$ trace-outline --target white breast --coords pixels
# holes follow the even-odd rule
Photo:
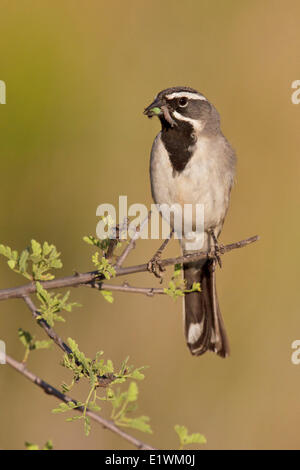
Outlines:
[[[167,152],[161,139],[161,134],[157,135],[152,148],[150,169],[152,192],[154,199],[157,204],[161,204],[165,203],[169,205],[177,203],[182,206],[185,204],[204,204],[204,225],[205,231],[214,228],[217,236],[222,227],[223,222],[229,203],[229,197],[233,176],[226,163],[226,155],[222,154],[222,141],[218,141],[218,136],[211,139],[203,137],[198,138],[193,155],[183,171],[180,173],[174,171]]]

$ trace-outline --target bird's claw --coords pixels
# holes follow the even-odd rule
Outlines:
[[[218,251],[220,250],[215,249],[215,258],[217,261],[220,268],[222,268],[222,263],[221,258]]]
[[[213,237],[214,247],[212,251],[212,257],[215,258],[218,263],[220,268],[222,268],[222,263],[220,255],[225,253],[224,245],[223,244],[219,244],[217,239],[215,235],[213,229],[211,232],[212,239]]]
[[[209,259],[217,261],[217,262],[221,269],[222,265],[222,263],[221,258],[219,254],[219,250],[214,247],[212,249],[211,247],[208,253],[208,257]]]
[[[163,275],[161,274],[167,270],[162,266],[160,256],[161,258],[161,254],[158,253],[151,258],[147,265],[147,270],[155,275],[155,277],[159,278],[161,283],[162,283]]]

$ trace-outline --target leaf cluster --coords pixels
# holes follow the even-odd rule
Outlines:
[[[26,450],[40,450],[39,445],[31,443],[26,441],[25,444]],[[53,450],[53,444],[51,440],[48,440],[44,445],[42,449],[41,450],[49,450]]]
[[[94,246],[102,250],[102,253],[98,252],[95,252],[92,257],[92,261],[95,267],[99,274],[104,278],[108,280],[116,275],[115,269],[106,257],[107,252],[111,242],[111,240],[108,236],[106,239],[101,240],[90,235],[91,236],[84,236],[83,239],[87,244]],[[112,303],[114,299],[111,291],[101,289],[101,293],[107,302]],[[116,248],[122,243],[118,243]]]
[[[72,372],[72,381],[70,385],[65,384],[61,385],[64,392],[69,392],[78,381],[83,378],[87,378],[89,385],[89,390],[85,402],[75,402],[63,403],[53,410],[54,413],[66,412],[78,408],[82,408],[83,414],[68,419],[68,421],[72,421],[80,419],[84,420],[84,430],[86,435],[89,434],[91,425],[87,410],[100,411],[99,402],[104,401],[109,402],[112,408],[112,412],[111,417],[117,425],[138,429],[144,432],[152,432],[149,423],[149,418],[145,416],[133,417],[129,414],[137,409],[138,387],[135,381],[144,379],[143,367],[138,368],[128,365],[128,357],[123,362],[119,370],[116,370],[111,359],[106,360],[102,357],[104,353],[101,351],[97,352],[95,359],[91,359],[85,356],[85,354],[79,350],[77,343],[72,339],[68,337],[68,344],[72,352],[71,354],[65,354],[62,365]],[[128,390],[122,392],[119,388],[115,391],[115,385],[125,383],[128,379],[132,380],[129,385]],[[102,387],[102,379],[108,379],[106,388]],[[105,390],[105,393],[98,395],[99,390]]]
[[[53,279],[55,276],[50,271],[53,269],[60,269],[62,266],[62,262],[60,259],[60,254],[54,245],[50,244],[46,241],[41,245],[41,244],[33,239],[29,247],[28,247],[19,254],[17,250],[13,250],[8,246],[0,245],[0,254],[4,256],[8,259],[7,263],[10,268],[15,272],[22,275],[29,280],[37,280],[44,281]]]
[[[40,302],[40,306],[39,308],[40,314],[36,319],[44,319],[52,328],[54,325],[54,321],[65,322],[65,318],[57,314],[63,310],[71,313],[73,307],[79,307],[80,304],[73,302],[68,302],[70,291],[69,291],[63,296],[60,294],[55,294],[50,292],[43,288],[39,282],[36,282],[36,286],[37,290],[36,294],[38,299]]]
[[[182,297],[187,293],[198,291],[201,291],[200,284],[201,283],[194,282],[191,289],[186,289],[186,282],[182,277],[181,272],[182,268],[181,264],[176,264],[174,267],[174,272],[170,281],[169,282],[168,287],[164,289],[165,294],[169,295],[175,301],[178,297]]]

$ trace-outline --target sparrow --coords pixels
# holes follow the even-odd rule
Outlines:
[[[204,222],[200,233],[196,233],[202,241],[201,251],[216,253],[219,248],[218,241],[229,205],[231,189],[234,181],[236,162],[235,152],[221,131],[219,113],[203,94],[190,87],[173,87],[162,90],[143,112],[148,117],[158,116],[161,124],[161,130],[155,139],[151,150],[150,169],[151,190],[154,201],[157,205],[165,204],[169,206],[191,204],[193,209],[191,223],[194,229],[196,224],[194,208],[201,203],[204,210]],[[193,355],[199,356],[210,350],[224,358],[229,355],[229,344],[220,309],[216,289],[216,257],[208,257],[204,260],[183,264],[183,272],[186,288],[190,290],[195,282],[200,283],[200,290],[184,294],[184,331],[188,348]],[[183,232],[180,242],[184,255],[193,252],[188,234]],[[176,234],[178,227],[174,227],[174,217],[170,222]]]

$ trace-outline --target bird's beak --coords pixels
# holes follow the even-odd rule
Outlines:
[[[163,112],[161,108],[163,104],[161,100],[157,99],[155,101],[146,108],[145,107],[144,114],[150,118],[154,116],[160,116],[164,113]]]

